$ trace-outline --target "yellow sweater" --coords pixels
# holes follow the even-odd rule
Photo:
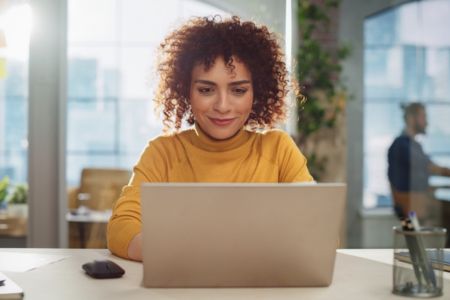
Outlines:
[[[151,141],[143,153],[134,169],[133,175],[128,185],[123,188],[121,195],[114,207],[107,231],[108,246],[112,253],[127,258],[128,246],[133,237],[141,231],[140,186],[142,182],[300,182],[313,180],[307,168],[306,160],[290,137],[284,131],[276,130],[259,133],[242,130],[234,137],[225,141],[214,141],[207,137],[204,133],[197,129],[190,129],[171,136],[161,136]]]

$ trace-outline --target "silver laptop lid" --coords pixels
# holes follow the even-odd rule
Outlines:
[[[346,187],[342,184],[212,184],[202,183],[182,184],[162,183],[157,184],[147,183],[142,186],[141,194],[143,229],[144,286],[151,287],[259,287],[282,286],[326,286],[331,283],[336,249],[344,212]]]

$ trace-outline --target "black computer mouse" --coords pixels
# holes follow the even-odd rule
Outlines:
[[[122,277],[125,272],[126,271],[114,262],[110,260],[95,260],[95,261],[83,264],[82,267],[89,276],[95,278],[99,279],[112,278],[117,278]]]

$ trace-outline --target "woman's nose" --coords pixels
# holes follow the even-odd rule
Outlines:
[[[220,92],[217,97],[216,101],[214,103],[214,110],[215,110],[221,113],[225,113],[229,111],[230,109],[230,104],[228,96],[226,92]]]

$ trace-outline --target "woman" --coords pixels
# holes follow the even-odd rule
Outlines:
[[[287,93],[287,74],[282,52],[273,34],[264,26],[258,27],[252,22],[241,22],[237,16],[227,20],[196,18],[172,33],[161,43],[158,69],[160,76],[159,88],[156,93],[156,102],[163,111],[165,131],[173,130],[171,134],[158,137],[150,142],[134,168],[133,176],[115,205],[112,217],[108,225],[108,247],[115,255],[139,261],[142,257],[141,248],[142,244],[139,188],[142,182],[297,182],[313,180],[306,166],[306,160],[290,137],[284,132],[270,129],[285,118],[285,97]],[[195,127],[180,132],[183,119]],[[263,132],[255,129],[268,129]]]

